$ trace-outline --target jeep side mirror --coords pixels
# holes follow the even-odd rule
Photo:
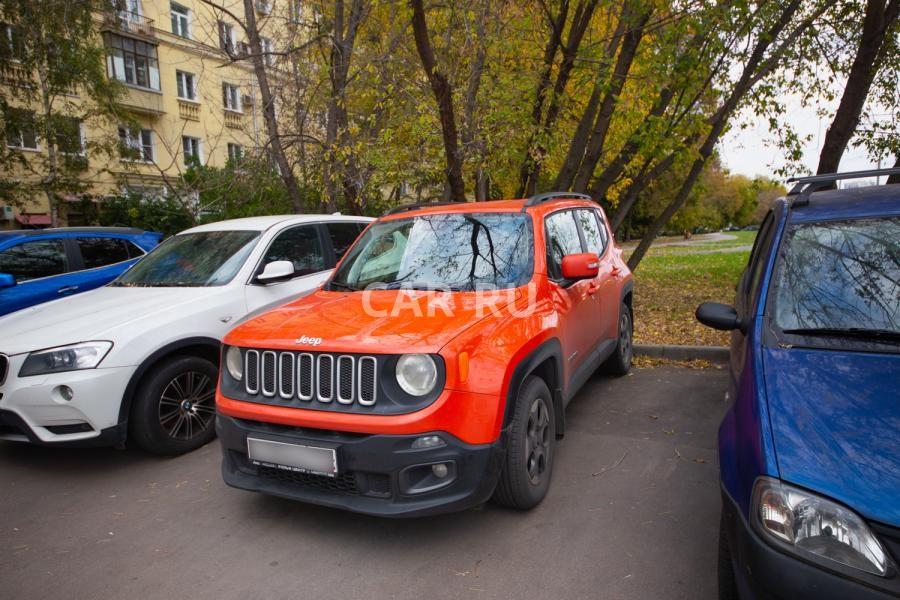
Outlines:
[[[17,285],[16,279],[13,275],[6,273],[0,273],[0,289],[3,289],[13,287]]]
[[[593,253],[578,253],[564,256],[562,260],[562,276],[567,280],[572,281],[586,279],[591,279],[597,276],[599,268],[599,259],[597,255]]]
[[[744,326],[734,307],[725,304],[712,302],[704,302],[698,306],[695,315],[698,321],[704,325],[718,330],[729,331],[739,329],[743,332]]]
[[[292,261],[274,261],[265,265],[263,271],[255,277],[255,282],[263,284],[273,283],[286,280],[292,278],[296,274]]]

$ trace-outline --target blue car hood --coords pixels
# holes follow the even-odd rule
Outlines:
[[[817,491],[846,505],[867,519],[900,527],[900,354],[879,354],[795,348],[765,348],[763,357],[767,397],[780,476],[784,480]]]

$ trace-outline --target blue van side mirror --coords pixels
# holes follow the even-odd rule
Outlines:
[[[739,317],[735,309],[731,306],[719,303],[709,302],[704,302],[698,306],[695,315],[698,321],[702,324],[715,329],[727,331],[738,329],[745,333],[745,325]]]
[[[17,284],[14,276],[10,274],[6,273],[0,273],[0,289],[8,288],[13,287]]]

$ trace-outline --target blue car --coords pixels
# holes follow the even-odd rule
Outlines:
[[[696,311],[700,323],[732,332],[729,397],[733,400],[720,426],[718,443],[722,502],[719,548],[719,592],[721,598],[855,599],[900,597],[900,294],[900,184],[832,190],[837,179],[870,176],[877,172],[857,172],[799,179],[788,197],[777,202],[764,220],[737,289],[735,306],[704,302]],[[900,174],[900,168],[877,171],[881,176]]]
[[[41,303],[97,288],[113,280],[158,244],[163,234],[127,228],[84,227],[0,232],[0,316]]]

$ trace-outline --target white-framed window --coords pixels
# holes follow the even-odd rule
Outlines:
[[[236,39],[233,25],[224,21],[218,21],[218,28],[220,49],[229,54],[234,54],[236,47]]]
[[[263,15],[270,15],[272,8],[272,4],[267,0],[256,0],[256,8],[259,13]]]
[[[27,150],[39,150],[37,131],[35,123],[35,113],[24,109],[8,108],[3,116],[5,123],[5,133],[7,146],[12,149]]]
[[[159,65],[156,46],[146,42],[113,34],[106,34],[106,44],[110,51],[107,59],[110,76],[131,85],[160,91]]]
[[[187,136],[182,136],[182,142],[184,158],[184,162],[186,166],[198,166],[202,164],[202,144],[199,138]]]
[[[302,19],[303,8],[302,4],[302,0],[290,0],[289,11],[289,20],[293,23],[297,24],[301,23]]]
[[[228,83],[222,83],[223,95],[223,105],[225,109],[238,112],[242,111],[240,88],[236,85]]]
[[[85,152],[85,142],[83,121],[74,117],[62,116],[58,116],[55,123],[56,127],[56,145],[61,153],[71,155],[83,155]]]
[[[189,9],[174,2],[170,4],[172,31],[174,34],[184,38],[191,39],[191,13]]]
[[[0,23],[0,58],[8,60],[23,60],[25,57],[25,45],[21,27],[5,23]]]
[[[119,13],[119,17],[124,20],[136,23],[142,23],[142,5],[141,0],[113,0],[113,4],[114,4]]]
[[[260,38],[261,49],[264,64],[268,66],[273,66],[276,58],[273,53],[274,49],[273,43],[271,39],[263,37]]]
[[[120,144],[120,153],[124,159],[146,162],[154,162],[153,132],[149,129],[139,128],[130,128],[123,125],[118,127],[118,132]]]
[[[177,97],[181,99],[196,100],[196,78],[194,74],[178,70],[176,70]]]
[[[235,163],[239,162],[243,157],[244,153],[243,148],[240,144],[228,142],[227,146],[228,160]]]

